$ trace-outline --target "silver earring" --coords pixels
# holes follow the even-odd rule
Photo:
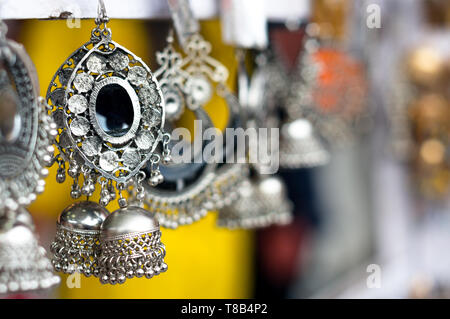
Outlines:
[[[293,83],[285,104],[286,112],[291,120],[295,120],[299,118],[305,118],[314,126],[330,147],[341,147],[355,143],[359,134],[367,131],[370,126],[370,119],[371,115],[368,109],[364,104],[365,100],[364,78],[360,71],[361,67],[358,62],[343,52],[333,48],[327,48],[319,44],[318,40],[314,38],[313,33],[314,29],[307,27],[305,37],[303,52],[299,58],[296,73],[298,78]],[[325,72],[331,78],[325,85],[319,77]],[[349,83],[344,87],[340,86],[342,82]],[[328,56],[325,60],[320,56]],[[322,96],[327,97],[322,100]]]
[[[43,99],[37,97],[38,87],[37,75],[33,65],[22,45],[6,38],[7,26],[0,20],[0,181],[0,294],[45,289],[59,283],[60,279],[53,274],[51,265],[44,248],[40,246],[34,232],[34,227],[31,217],[25,208],[29,204],[36,199],[36,195],[44,191],[45,183],[44,179],[48,174],[48,169],[44,166],[51,166],[53,151],[52,141],[56,133],[56,127],[47,113],[47,106]]]
[[[198,32],[190,37],[185,47],[186,56],[183,61],[183,67],[189,75],[187,86],[188,96],[190,97],[188,105],[193,109],[203,107],[211,98],[214,92],[214,83],[216,93],[226,101],[229,111],[229,120],[227,126],[228,128],[237,127],[242,127],[242,110],[238,100],[230,91],[227,87],[225,83],[229,75],[227,68],[218,61],[210,56],[211,48],[211,44],[203,39],[203,38]],[[215,208],[219,209],[234,202],[239,197],[238,186],[242,182],[248,177],[249,172],[248,165],[245,158],[235,158],[236,163],[226,163],[226,158],[233,158],[234,148],[229,145],[225,145],[223,151],[224,161],[217,166],[216,173],[216,177],[211,187],[212,200]]]
[[[290,222],[292,218],[292,204],[287,197],[284,184],[280,178],[272,175],[263,175],[265,168],[261,163],[252,163],[250,166],[252,173],[249,180],[244,180],[237,188],[240,195],[235,202],[224,206],[219,212],[218,219],[218,225],[232,229],[239,228],[256,228],[265,227],[275,224],[286,224]],[[239,63],[238,74],[239,93],[240,105],[242,105],[245,111],[246,127],[255,128],[267,126],[273,122],[273,118],[265,111],[266,105],[263,98],[264,94],[265,79],[264,74],[258,73],[249,84],[248,75],[245,66],[245,54],[241,51],[237,51],[237,58]],[[261,138],[273,139],[274,136],[262,135],[250,143],[255,144],[261,142]],[[266,145],[272,145],[273,143],[266,143]]]
[[[153,181],[150,175],[143,184],[145,191],[143,193],[145,205],[155,212],[159,222],[163,227],[172,228],[193,223],[206,215],[207,211],[212,208],[209,188],[215,177],[214,171],[216,164],[203,159],[203,150],[208,144],[203,141],[198,153],[191,154],[191,163],[175,163],[163,160],[158,169],[164,173],[166,180],[156,188],[152,187]],[[188,73],[181,68],[183,60],[182,55],[174,49],[172,32],[169,33],[166,49],[157,53],[157,60],[161,67],[154,73],[158,79],[162,89],[167,111],[167,126],[174,128],[174,123],[184,112],[186,106],[191,107],[188,103],[189,97],[186,85],[189,77]],[[197,120],[201,121],[202,125],[200,131],[214,126],[207,114],[202,108],[195,108],[193,112]],[[165,147],[170,144],[170,140],[164,140]],[[132,191],[132,197],[137,199],[138,195]],[[150,162],[148,166],[150,170],[154,163]],[[202,138],[196,134],[194,138]]]
[[[156,185],[164,180],[157,166],[162,158],[157,147],[171,136],[164,132],[165,108],[159,84],[147,65],[133,53],[111,39],[111,31],[107,26],[108,19],[103,1],[99,0],[96,26],[91,33],[91,39],[69,56],[54,75],[47,92],[47,98],[52,108],[52,112],[59,129],[57,144],[59,152],[56,159],[60,166],[58,181],[64,181],[65,162],[69,163],[67,173],[73,180],[71,196],[75,199],[83,195],[89,197],[94,193],[96,183],[100,185],[100,206],[91,202],[78,203],[65,210],[58,219],[58,232],[53,246],[55,267],[71,273],[75,271],[100,277],[102,283],[122,283],[122,273],[133,271],[133,277],[144,267],[140,262],[145,258],[152,261],[159,262],[152,252],[152,247],[137,238],[145,232],[142,228],[138,229],[139,236],[131,229],[127,228],[128,232],[120,234],[120,241],[128,239],[133,241],[136,254],[128,256],[117,250],[109,249],[111,241],[116,241],[116,236],[110,237],[116,228],[110,231],[108,228],[117,217],[126,215],[130,221],[148,219],[146,225],[153,225],[146,231],[148,236],[154,233],[157,222],[153,213],[147,212],[136,218],[135,212],[142,212],[141,207],[129,206],[122,193],[133,184],[139,194],[143,191],[142,182],[145,176],[144,167],[148,160],[154,163],[149,174],[157,179]],[[120,209],[106,216],[106,211],[102,208],[117,197]],[[82,260],[88,258],[94,262],[80,266],[73,254],[82,255]],[[78,242],[81,233],[87,238],[88,245]],[[160,237],[152,237],[151,245],[159,245]],[[121,267],[131,261],[133,267]],[[78,183],[82,175],[84,182],[82,186]],[[71,251],[68,257],[64,251]]]
[[[311,103],[311,94],[312,90],[309,86],[314,83],[316,75],[315,64],[309,65],[303,57],[299,61],[302,76],[295,75],[291,76],[284,71],[280,61],[274,61],[274,58],[269,58],[267,54],[262,54],[256,58],[257,68],[252,77],[252,82],[251,90],[260,92],[252,93],[255,105],[263,104],[265,109],[266,119],[259,119],[267,127],[272,124],[281,128],[279,146],[279,163],[281,168],[290,169],[306,168],[324,165],[328,163],[329,159],[329,154],[317,133],[317,126],[307,118],[303,112],[299,112],[299,105],[304,101],[304,103]],[[275,108],[281,107],[288,116],[282,119],[275,115]],[[298,89],[303,93],[293,95],[291,93]],[[298,96],[302,96],[300,101]]]

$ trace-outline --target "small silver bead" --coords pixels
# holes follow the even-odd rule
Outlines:
[[[122,197],[123,198],[119,198],[118,201],[119,207],[122,208],[126,207],[128,204],[126,199]]]
[[[163,164],[169,164],[172,160],[171,156],[169,155],[165,155],[167,156],[163,156],[162,161]]]
[[[157,186],[158,184],[158,180],[159,180],[157,176],[158,175],[155,175],[151,177],[148,181],[151,186]]]
[[[157,184],[159,184],[163,182],[164,180],[164,176],[160,173],[159,173],[155,176],[157,176]]]
[[[65,181],[66,177],[65,171],[63,169],[61,173],[59,169],[58,170],[56,177],[56,181],[59,183],[63,183]]]
[[[78,174],[78,169],[79,169],[78,165],[74,165],[70,167],[69,168],[67,172],[70,177],[76,177]]]
[[[49,172],[50,171],[46,168],[42,168],[40,171],[41,176],[46,177],[48,176]]]
[[[151,270],[146,271],[145,273],[145,277],[148,279],[152,278],[155,274],[155,273],[154,271],[150,269]]]
[[[77,189],[73,189],[70,194],[73,199],[77,199],[81,196],[81,192],[79,188],[75,188]]]
[[[145,196],[145,193],[143,192],[141,192],[137,194],[136,197],[138,201],[140,201],[144,200]]]
[[[91,192],[90,184],[87,184],[83,185],[83,186],[81,190],[82,195],[86,196],[90,196]]]
[[[109,196],[104,196],[106,197],[101,197],[100,202],[99,201],[100,205],[105,206],[107,206],[109,204],[110,200]]]
[[[136,277],[141,278],[143,276],[144,276],[145,273],[143,269],[140,268],[136,270]]]

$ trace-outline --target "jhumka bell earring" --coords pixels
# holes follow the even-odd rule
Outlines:
[[[219,227],[225,227],[231,229],[240,228],[249,229],[267,227],[274,224],[280,225],[287,224],[292,221],[292,211],[293,205],[287,197],[286,190],[284,183],[279,177],[268,173],[268,168],[258,161],[250,164],[251,173],[249,179],[244,181],[238,188],[240,195],[238,199],[231,205],[227,205],[220,209],[217,222]],[[240,50],[237,55],[239,64],[238,73],[239,92],[240,104],[245,108],[246,127],[251,128],[266,128],[269,132],[267,123],[270,123],[270,114],[268,114],[264,100],[266,90],[264,90],[265,82],[261,73],[254,77],[249,83],[244,61],[246,55]],[[263,144],[267,146],[277,144],[267,141],[276,137],[266,133],[265,135],[259,134],[254,140],[250,140],[251,144]]]
[[[171,136],[164,132],[165,106],[158,82],[147,65],[133,53],[111,39],[111,31],[107,26],[108,19],[103,1],[98,1],[98,15],[95,21],[96,27],[92,30],[90,40],[72,53],[54,75],[47,92],[47,98],[52,108],[51,112],[58,126],[57,144],[59,152],[55,159],[59,166],[57,178],[59,183],[65,180],[66,163],[68,163],[67,173],[73,180],[71,197],[76,199],[82,196],[91,197],[98,182],[101,188],[99,204],[88,201],[74,203],[62,212],[58,219],[56,237],[51,246],[54,268],[65,273],[79,272],[87,276],[94,275],[103,283],[123,283],[128,278],[145,276],[149,278],[167,269],[163,261],[165,249],[160,240],[159,224],[154,214],[138,206],[129,206],[123,193],[130,185],[136,189],[138,199],[142,201],[144,194],[142,183],[146,176],[144,169],[149,160],[153,165],[149,174],[156,179],[155,186],[164,180],[158,166],[162,155],[169,156],[166,142]],[[109,214],[104,207],[117,197],[120,209]],[[83,176],[83,185],[79,184]]]
[[[26,211],[25,207],[35,200],[37,195],[44,191],[45,183],[44,179],[48,174],[48,169],[44,166],[51,166],[54,149],[52,145],[53,138],[56,134],[56,127],[52,120],[47,114],[47,106],[43,99],[37,96],[39,90],[37,76],[34,66],[22,45],[6,38],[7,25],[0,21],[0,294],[4,294],[33,291],[48,288],[60,282],[60,278],[53,274],[53,270],[44,248],[40,246],[34,231],[34,226],[30,214]]]
[[[323,44],[314,36],[317,32],[314,25],[310,24],[306,28],[304,49],[300,57],[297,73],[300,80],[294,82],[286,104],[286,112],[291,119],[305,118],[314,126],[330,147],[343,147],[354,144],[360,134],[366,132],[370,127],[370,113],[366,105],[366,85],[363,67],[357,60],[348,54],[331,46]]]
[[[315,43],[308,38],[304,41],[302,50],[296,58],[293,70],[288,71],[285,66],[290,64],[283,61],[281,52],[284,42],[275,38],[272,51],[257,59],[257,69],[252,77],[255,81],[259,77],[266,79],[258,81],[265,83],[265,97],[263,101],[267,104],[267,111],[271,117],[279,120],[277,125],[280,129],[279,160],[281,168],[290,169],[307,168],[325,165],[329,160],[329,154],[322,141],[317,124],[308,117],[309,113],[301,112],[303,104],[310,105],[312,101],[312,87],[316,82],[318,71],[318,65],[310,61],[309,50],[313,50]],[[282,115],[274,117],[274,112]]]

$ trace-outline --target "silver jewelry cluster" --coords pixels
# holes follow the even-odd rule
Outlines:
[[[57,144],[59,153],[56,157],[59,167],[57,175],[57,182],[63,183],[67,173],[73,180],[71,197],[77,199],[82,195],[89,198],[93,193],[97,183],[101,187],[99,204],[90,201],[76,202],[65,209],[58,217],[56,236],[51,245],[53,267],[57,271],[68,273],[78,272],[88,277],[92,275],[99,278],[102,283],[123,283],[126,278],[141,277],[138,266],[145,270],[145,274],[148,278],[168,268],[162,261],[166,251],[160,240],[159,225],[153,214],[139,207],[144,198],[143,180],[148,177],[148,184],[153,187],[165,180],[159,169],[159,163],[170,161],[169,134],[164,132],[165,107],[158,81],[145,63],[128,49],[111,40],[111,30],[106,27],[107,20],[103,1],[99,1],[99,15],[89,41],[79,48],[63,63],[54,76],[47,91],[47,98],[51,106],[51,113],[58,126]],[[115,112],[119,112],[125,107],[131,116],[124,124],[122,114],[103,114],[105,105],[110,109],[113,103],[112,98],[121,100]],[[139,206],[129,205],[122,193],[132,188]],[[117,198],[120,209],[110,214],[104,207]],[[147,176],[144,169],[148,161],[150,169]],[[108,127],[108,119],[114,123]],[[100,98],[100,112],[97,104]],[[83,176],[83,184],[78,183]]]

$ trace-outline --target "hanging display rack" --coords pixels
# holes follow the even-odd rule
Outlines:
[[[0,19],[6,20],[9,19],[60,19],[75,18],[86,19],[95,18],[97,14],[97,2],[90,0],[80,0],[76,1],[70,0],[5,0],[0,2]],[[170,11],[166,0],[128,0],[125,7],[123,0],[105,0],[108,10],[108,15],[114,19],[166,19],[170,18]],[[288,0],[280,0],[276,1],[264,0],[265,9],[268,15],[268,19],[272,21],[282,21],[288,19],[302,19],[308,16],[309,8],[309,1]],[[227,1],[215,0],[191,0],[190,3],[192,10],[197,19],[203,20],[218,17],[221,5],[226,5]]]

